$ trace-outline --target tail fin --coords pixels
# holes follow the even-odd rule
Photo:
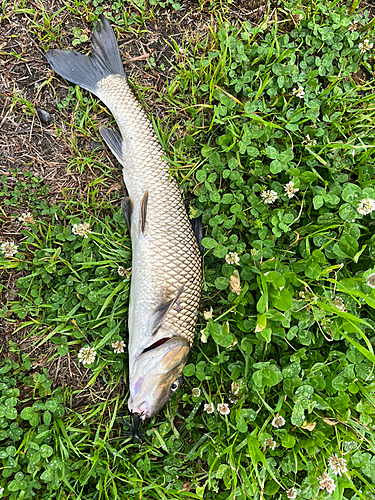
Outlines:
[[[92,45],[93,57],[89,57],[73,51],[61,50],[56,49],[47,51],[45,55],[53,70],[65,79],[97,95],[97,83],[104,78],[112,74],[118,74],[125,76],[116,37],[110,24],[106,18],[102,16],[93,34],[92,41]]]

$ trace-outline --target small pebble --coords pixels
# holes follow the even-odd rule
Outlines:
[[[42,123],[48,124],[51,120],[51,115],[47,112],[39,108],[36,108],[37,113],[39,118]]]
[[[92,140],[90,143],[90,147],[91,151],[96,151],[98,152],[103,150],[104,149],[101,143],[97,142]]]

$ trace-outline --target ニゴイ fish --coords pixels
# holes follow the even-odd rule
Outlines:
[[[179,387],[182,374],[194,338],[201,287],[201,257],[196,238],[186,211],[176,179],[170,173],[168,164],[163,158],[164,152],[145,112],[135,98],[127,83],[115,35],[108,21],[102,17],[95,30],[92,39],[92,58],[72,51],[48,50],[46,57],[55,72],[67,80],[95,94],[111,111],[117,122],[121,136],[113,129],[99,128],[102,137],[123,167],[123,175],[128,193],[122,204],[132,241],[132,272],[128,323],[129,335],[129,384],[130,394],[128,405],[130,411],[142,414],[142,418],[151,417],[158,413]]]

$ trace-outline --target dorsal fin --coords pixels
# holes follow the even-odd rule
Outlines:
[[[133,211],[133,204],[132,200],[128,197],[124,197],[122,200],[121,204],[122,210],[126,220],[129,232],[131,231],[131,219]]]
[[[169,312],[179,299],[184,289],[184,285],[182,285],[177,292],[174,298],[158,307],[153,315],[153,322],[151,332],[153,336],[157,331],[164,321]]]
[[[121,165],[125,164],[122,157],[122,139],[118,132],[113,129],[108,128],[104,127],[99,127],[99,132],[102,138],[110,149]]]
[[[146,191],[143,196],[140,207],[141,229],[142,234],[144,233],[146,222],[147,209],[148,197],[149,194],[148,191]]]

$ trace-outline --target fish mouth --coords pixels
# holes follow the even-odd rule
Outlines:
[[[140,405],[136,407],[132,407],[130,411],[133,413],[138,414],[140,419],[144,420],[150,416],[151,412],[151,408],[148,402],[147,401],[143,401]]]

